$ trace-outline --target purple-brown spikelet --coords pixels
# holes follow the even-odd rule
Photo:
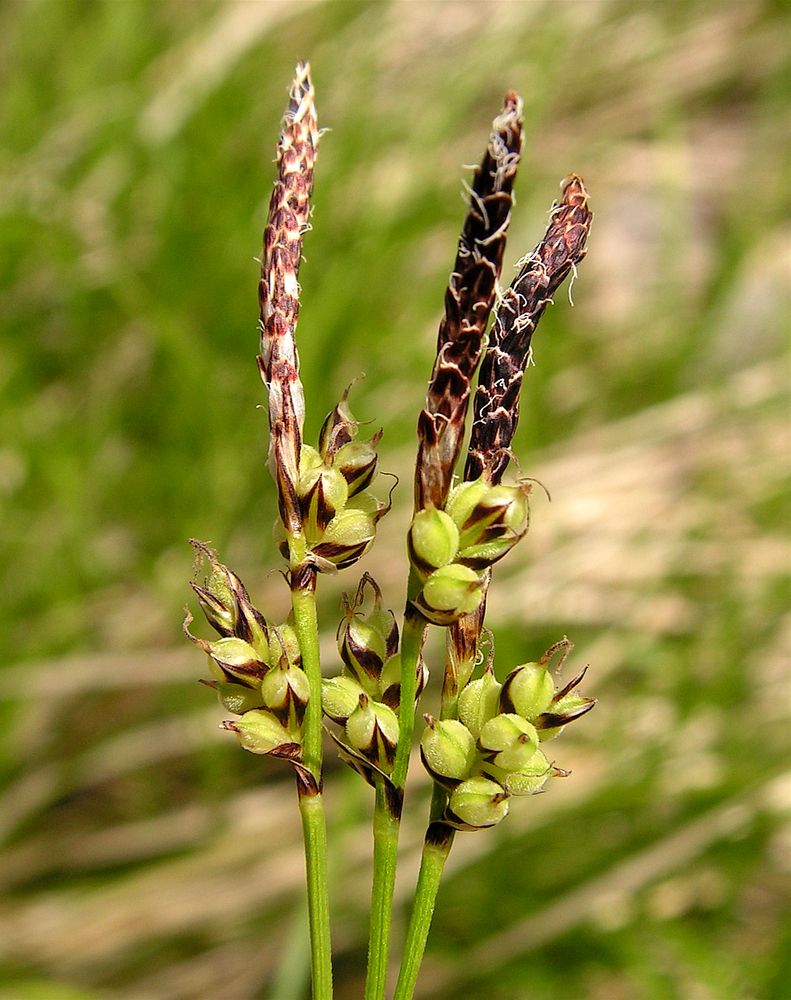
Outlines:
[[[581,179],[573,174],[564,184],[561,200],[553,208],[547,232],[534,251],[524,260],[517,276],[503,296],[481,367],[474,405],[474,417],[465,473],[465,480],[475,480],[486,470],[493,483],[499,482],[510,458],[510,446],[519,418],[519,394],[525,367],[529,363],[532,337],[545,308],[562,282],[584,257],[586,242],[593,216],[588,207],[588,194]]]
[[[449,491],[463,436],[471,382],[480,358],[486,327],[494,302],[501,269],[512,202],[512,188],[519,160],[522,141],[522,104],[517,94],[508,92],[500,115],[495,119],[487,150],[475,174],[470,194],[470,201],[445,299],[445,313],[439,328],[436,358],[424,408],[418,420],[419,449],[416,468],[415,510],[429,506],[442,507]]]
[[[525,259],[517,276],[501,301],[481,367],[474,405],[474,417],[464,476],[467,481],[475,480],[485,471],[493,483],[499,483],[510,459],[510,446],[518,422],[520,389],[525,368],[529,360],[532,336],[547,304],[561,283],[583,258],[593,216],[588,207],[588,194],[581,179],[573,174],[564,184],[561,200],[553,209],[546,233],[534,252]],[[456,684],[455,665],[475,655],[482,628],[490,574],[486,575],[483,598],[478,610],[450,625],[447,638],[448,654],[444,687],[451,692]]]
[[[284,116],[277,151],[277,176],[270,202],[268,220],[264,234],[259,296],[260,312],[260,345],[259,370],[269,392],[270,449],[269,460],[277,483],[281,518],[288,532],[295,535],[301,530],[302,520],[297,489],[305,407],[295,337],[299,308],[299,289],[298,278],[304,233],[308,227],[318,133],[313,91],[307,63],[298,63],[291,87],[289,104]]]

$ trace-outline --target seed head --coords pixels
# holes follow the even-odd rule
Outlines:
[[[297,487],[305,407],[295,337],[299,308],[299,271],[304,233],[308,227],[318,133],[313,90],[307,64],[299,63],[296,68],[277,150],[277,175],[270,203],[268,220],[264,235],[259,299],[261,336],[259,370],[269,391],[270,465],[277,484],[281,519],[289,534],[299,534],[302,521]]]
[[[512,188],[519,160],[522,140],[522,106],[519,96],[511,92],[506,95],[502,112],[494,121],[487,150],[473,180],[469,205],[445,299],[445,312],[439,328],[436,357],[424,408],[418,422],[419,443],[415,485],[415,509],[420,510],[432,505],[440,510],[444,506],[463,438],[471,382],[479,361],[486,327],[494,301],[501,268],[512,203]]]
[[[510,446],[518,422],[521,381],[529,359],[533,333],[547,305],[562,282],[584,257],[586,242],[593,216],[587,206],[588,195],[581,179],[573,174],[564,184],[560,203],[554,206],[546,233],[534,252],[525,259],[516,277],[501,300],[487,349],[482,362],[474,405],[474,417],[464,479],[475,480],[486,470],[492,483],[498,484],[510,458]]]

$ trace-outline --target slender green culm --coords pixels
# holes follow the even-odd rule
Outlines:
[[[305,849],[309,924],[310,928],[312,990],[313,1000],[330,1000],[333,994],[332,955],[328,890],[327,836],[322,794],[300,795],[299,802]]]
[[[407,604],[404,617],[404,624],[401,651],[401,685],[399,711],[399,742],[396,752],[393,773],[393,782],[396,788],[403,789],[406,780],[411,752],[417,694],[418,679],[423,645],[427,624],[421,615],[415,611],[412,601],[419,586],[417,575],[412,569],[409,576]]]
[[[314,584],[296,588],[292,582],[291,600],[294,626],[302,658],[302,668],[307,675],[309,687],[309,699],[305,708],[303,728],[302,755],[304,763],[319,785],[321,781],[322,767],[322,749],[321,670],[318,625],[315,592],[315,578],[307,573],[308,581],[312,580]]]
[[[310,586],[311,574],[304,574],[307,585],[299,589],[292,588],[292,607],[295,629],[302,657],[302,663],[309,682],[309,698],[305,709],[302,759],[313,780],[306,783],[298,772],[297,781],[305,850],[309,922],[310,926],[313,1000],[329,1000],[332,996],[332,956],[328,886],[327,837],[323,803],[322,754],[321,672],[317,615],[314,589]],[[298,565],[292,572],[292,581],[299,578]]]
[[[394,1000],[412,1000],[426,946],[442,874],[453,843],[454,831],[443,823],[437,823],[427,834],[422,854],[412,913],[404,946],[402,962],[394,995]]]
[[[395,883],[400,816],[395,815],[384,780],[380,779],[376,786],[375,812],[373,831],[373,866],[368,964],[368,970],[365,988],[365,1000],[374,1000],[385,995],[387,977],[393,889]]]
[[[377,784],[373,824],[374,856],[368,966],[365,990],[365,1000],[382,1000],[386,991],[390,938],[391,915],[396,875],[399,836],[404,784],[408,770],[414,726],[414,707],[416,698],[419,667],[426,622],[413,608],[410,602],[419,587],[419,581],[414,571],[409,577],[407,606],[405,614],[401,645],[400,701],[399,708],[399,736],[392,773],[392,784],[389,789],[382,779]]]

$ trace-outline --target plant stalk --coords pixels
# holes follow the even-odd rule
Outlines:
[[[454,840],[454,830],[441,822],[434,822],[429,826],[424,844],[413,907],[404,948],[403,958],[393,1000],[412,1000],[429,933],[442,874]]]
[[[454,841],[455,831],[442,820],[448,801],[448,795],[444,788],[435,782],[433,787],[429,818],[413,905],[394,1000],[409,1000],[413,994],[428,939],[442,873]],[[459,686],[457,669],[459,665],[457,658],[460,652],[473,661],[468,664],[471,673],[477,652],[484,615],[486,596],[490,577],[487,576],[486,589],[478,612],[451,626],[447,637],[445,669],[441,697],[440,719],[458,719]]]
[[[386,988],[391,920],[392,897],[395,877],[400,816],[393,813],[392,804],[387,801],[388,791],[383,779],[378,779],[376,786],[376,795],[373,828],[373,838],[374,842],[368,963],[364,1000],[378,1000],[384,996]]]
[[[316,576],[314,567],[305,561],[306,549],[304,536],[298,535],[290,538],[291,560],[291,600],[295,627],[302,658],[302,667],[309,681],[309,698],[305,713],[303,731],[303,763],[312,781],[298,772],[297,784],[304,839],[311,948],[312,1000],[331,1000],[333,992],[328,877],[326,824],[322,792],[322,737],[321,670],[315,592]]]
[[[403,789],[406,780],[412,746],[415,714],[415,703],[417,687],[417,673],[427,625],[426,621],[412,603],[420,591],[422,584],[414,568],[410,567],[407,598],[402,632],[399,719],[399,737],[394,763],[392,779],[396,788]]]
[[[299,799],[305,850],[311,953],[312,1000],[331,1000],[333,993],[332,962],[328,889],[326,826],[322,794],[312,795],[300,794]]]
[[[399,737],[393,769],[391,787],[383,779],[377,782],[373,825],[374,853],[368,964],[364,1000],[383,1000],[386,991],[391,919],[404,784],[407,776],[414,728],[415,698],[417,687],[417,672],[427,622],[414,608],[412,601],[419,591],[421,584],[415,572],[411,569],[401,643],[401,668],[399,720]]]

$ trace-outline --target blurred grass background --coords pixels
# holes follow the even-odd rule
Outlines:
[[[516,446],[525,470],[550,488],[553,503],[536,494],[530,536],[497,575],[491,605],[500,674],[568,632],[600,706],[558,744],[557,761],[575,773],[537,799],[517,802],[507,823],[487,834],[459,836],[437,911],[420,995],[439,999],[750,1000],[785,996],[791,971],[789,775],[789,421],[786,354],[789,325],[789,8],[784,2],[315,2],[124,1],[83,3],[28,0],[0,8],[0,318],[0,550],[4,574],[0,684],[0,996],[5,1000],[191,1000],[218,992],[231,1000],[300,1000],[306,975],[297,812],[285,770],[241,752],[215,725],[223,713],[195,682],[204,666],[179,633],[192,561],[188,536],[212,540],[273,619],[285,613],[287,598],[269,540],[275,497],[265,469],[264,397],[255,369],[257,264],[277,129],[295,59],[310,58],[323,126],[312,231],[306,241],[299,340],[312,435],[346,383],[362,371],[354,412],[386,427],[381,464],[402,476],[395,507],[365,563],[397,609],[403,601],[402,536],[408,514],[415,429],[460,220],[462,164],[476,163],[505,89],[523,93],[528,131],[510,240],[509,266],[537,241],[560,179],[574,169],[586,178],[597,220],[570,308],[565,292],[541,323]],[[359,996],[364,967],[371,797],[351,773],[335,767],[328,778],[339,999]],[[426,784],[416,768],[398,904],[409,898],[422,832]],[[340,591],[357,580],[355,570],[322,584],[329,666]]]

